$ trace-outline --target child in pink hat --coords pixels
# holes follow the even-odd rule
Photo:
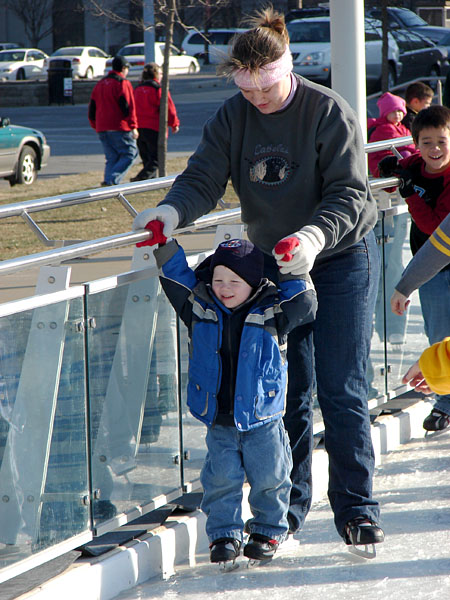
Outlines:
[[[368,142],[373,142],[383,140],[387,140],[400,137],[411,136],[410,130],[401,122],[406,114],[406,105],[404,99],[389,92],[386,92],[378,99],[377,104],[379,109],[380,115],[378,119],[368,119],[368,127],[371,131]],[[375,177],[379,177],[378,164],[383,157],[394,154],[389,150],[383,150],[376,152],[368,153],[368,160],[370,173]],[[404,158],[416,152],[416,148],[414,144],[410,144],[405,146],[397,147],[397,149]]]

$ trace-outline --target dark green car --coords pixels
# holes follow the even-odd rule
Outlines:
[[[11,186],[18,184],[31,185],[35,180],[37,176],[37,172],[46,165],[50,155],[50,148],[46,142],[46,138],[42,132],[38,130],[26,127],[11,125],[9,118],[0,118],[0,177],[8,180]]]

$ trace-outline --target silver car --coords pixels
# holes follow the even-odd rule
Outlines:
[[[329,86],[331,85],[331,54],[330,31],[330,17],[325,16],[299,19],[291,21],[287,24],[290,40],[290,47],[293,58],[294,71],[308,79]],[[378,87],[381,81],[382,65],[382,33],[381,22],[375,19],[365,18],[366,79],[369,88]],[[393,86],[400,76],[401,70],[401,64],[399,60],[399,49],[393,36],[389,34],[388,54],[389,82],[389,87]]]

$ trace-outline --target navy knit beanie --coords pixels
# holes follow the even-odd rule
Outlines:
[[[210,265],[211,275],[216,265],[222,265],[228,268],[234,272],[247,282],[252,287],[258,287],[263,276],[264,257],[262,252],[249,241],[241,239],[233,239],[221,243],[217,248],[211,259]]]

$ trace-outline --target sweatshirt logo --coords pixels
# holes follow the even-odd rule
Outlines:
[[[277,186],[286,182],[292,173],[293,165],[288,161],[287,157],[274,152],[274,148],[269,145],[264,147],[258,145],[255,149],[254,160],[247,159],[249,163],[249,178],[251,182],[258,183],[268,186]],[[279,149],[279,146],[275,148]]]

